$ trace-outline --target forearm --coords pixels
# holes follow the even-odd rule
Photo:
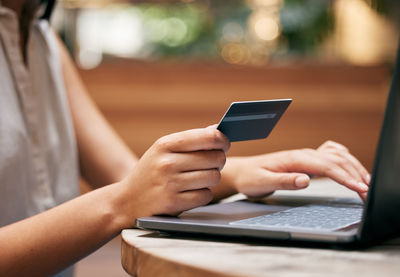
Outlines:
[[[126,209],[119,203],[126,203],[120,189],[122,185],[118,183],[97,190],[79,197],[57,207],[27,219],[7,226],[0,229],[0,276],[47,276],[56,272],[77,261],[95,250],[119,233],[123,228],[127,228],[133,225],[134,220],[137,215],[133,212],[125,214]]]
[[[95,188],[100,187],[104,185],[122,180],[130,171],[137,162],[137,158],[121,139],[115,132],[104,118],[87,94],[82,94],[79,98],[79,104],[76,98],[70,100],[73,111],[73,115],[78,146],[80,167],[82,176],[89,184]],[[79,107],[81,104],[84,108]]]

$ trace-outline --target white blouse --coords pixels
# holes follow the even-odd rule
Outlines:
[[[28,67],[24,64],[19,46],[19,40],[18,19],[14,12],[0,5],[0,227],[37,214],[73,198],[78,195],[79,168],[76,142],[62,75],[56,40],[55,36],[46,20],[37,20],[32,27],[27,51],[28,55]]]

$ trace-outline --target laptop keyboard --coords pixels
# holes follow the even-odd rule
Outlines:
[[[275,229],[292,228],[308,230],[312,230],[331,231],[340,229],[351,225],[357,223],[361,220],[363,209],[361,205],[342,206],[310,205],[287,209],[286,210],[274,213],[232,222],[229,223],[232,225],[238,225],[256,227],[267,227]]]

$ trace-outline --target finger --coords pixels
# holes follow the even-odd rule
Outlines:
[[[349,188],[350,189],[359,193],[363,193],[368,191],[368,186],[362,182],[360,182],[356,180],[347,172],[340,167],[335,165],[331,165],[330,167],[325,173],[326,176],[329,177],[335,181]]]
[[[161,200],[160,206],[161,208],[159,210],[154,212],[153,214],[158,215],[170,215],[177,216],[184,211],[197,207],[205,205],[209,203],[213,199],[213,195],[210,189],[204,188],[205,189],[194,190],[177,193],[169,196],[166,194],[165,198],[168,199],[164,204]]]
[[[333,141],[327,140],[329,141],[324,142],[317,150],[334,149],[336,149],[342,151],[349,152],[348,148],[341,144]]]
[[[175,154],[176,156],[176,160],[179,161],[179,165],[176,166],[179,171],[191,171],[198,170],[217,169],[221,170],[225,165],[226,159],[225,153],[221,150],[211,150],[207,151],[197,151],[193,152],[179,153]]]
[[[310,181],[310,180],[309,176],[305,174],[295,173],[279,173],[271,172],[268,174],[269,178],[268,182],[271,184],[275,191],[276,190],[295,190],[305,188],[309,185]]]
[[[230,143],[227,137],[222,133],[218,130],[214,128],[203,128],[199,129],[194,129],[172,134],[166,136],[161,138],[157,141],[157,145],[166,149],[172,152],[190,152],[204,150],[211,150],[220,149],[225,152],[229,151]]]
[[[218,125],[218,124],[212,124],[214,125],[210,125],[205,128],[209,128],[216,129]]]
[[[176,186],[176,191],[182,192],[207,188],[210,188],[214,186],[219,182],[221,178],[221,174],[219,170],[215,169],[210,170],[192,171],[188,172],[180,173],[174,181],[174,185]]]
[[[333,141],[327,141],[317,149],[320,151],[331,151],[335,152],[351,162],[353,166],[358,172],[361,177],[361,180],[368,185],[370,181],[370,175],[363,165],[351,154],[348,148],[343,145]]]
[[[347,151],[339,150],[336,148],[332,148],[330,149],[326,149],[322,152],[329,153],[330,153],[339,157],[341,157],[342,161],[341,159],[335,161],[340,165],[346,170],[354,177],[358,180],[363,182],[368,185],[370,180],[370,176],[367,170],[362,165],[351,153]]]
[[[310,181],[309,175],[298,173],[281,173],[273,172],[262,169],[257,180],[250,185],[245,186],[241,188],[241,192],[250,197],[257,198],[264,196],[276,190],[295,190],[304,188],[308,186]]]
[[[362,165],[360,161],[354,157],[351,153],[347,152],[342,152],[344,153],[340,153],[348,160],[349,160],[358,172],[360,175],[362,179],[365,184],[369,185],[371,177],[366,168]]]
[[[197,207],[205,205],[212,201],[213,197],[213,195],[210,189],[205,188],[203,189],[186,191],[181,193],[177,196],[177,200],[180,205],[180,211],[188,210]]]
[[[359,193],[359,195],[363,202],[366,202],[367,197],[368,193],[366,192],[362,193]]]
[[[301,172],[317,176],[324,176],[328,177],[345,186],[357,192],[364,192],[368,190],[368,186],[360,182],[349,174],[349,173],[326,157],[327,152],[321,153],[320,151],[310,150],[304,151],[295,151],[289,152],[291,161],[286,167],[291,171]]]
[[[335,164],[336,165],[340,167],[348,173],[351,177],[353,179],[359,182],[363,182],[363,177],[362,175],[355,166],[342,151],[340,152],[334,151],[330,152],[329,150],[329,154],[325,154],[325,158],[329,160]]]

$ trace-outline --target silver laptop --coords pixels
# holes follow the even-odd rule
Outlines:
[[[400,73],[400,46],[396,63],[377,150],[368,196],[365,204],[358,200],[350,199],[311,197],[271,197],[262,202],[253,202],[245,200],[228,203],[210,205],[190,210],[183,213],[178,217],[156,216],[140,218],[136,220],[136,226],[144,229],[174,232],[204,234],[224,236],[249,237],[277,240],[292,240],[322,242],[341,244],[348,244],[369,245],[395,237],[400,236]]]

